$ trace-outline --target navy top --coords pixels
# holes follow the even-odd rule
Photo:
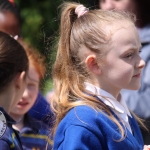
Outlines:
[[[118,129],[118,126],[111,120],[108,117],[104,112],[99,112],[88,106],[81,105],[83,106],[78,106],[70,110],[62,120],[58,126],[54,140],[54,150],[143,150],[144,145],[143,142],[142,136],[137,123],[133,116],[129,118],[131,127],[134,134],[130,134],[132,133],[127,129],[125,131],[125,136],[120,142],[119,140],[121,139],[121,135]],[[112,113],[116,119],[118,119],[114,113],[112,111]]]
[[[53,115],[50,108],[50,104],[47,102],[40,92],[39,91],[38,96],[35,103],[32,108],[31,108],[29,112],[30,116],[45,123],[46,124],[51,127],[52,123],[52,121]]]
[[[1,106],[0,109],[0,149],[3,150],[23,150],[21,144],[19,136],[17,131],[12,128],[12,124],[16,124],[16,123],[5,111]]]
[[[46,146],[48,146],[47,150],[51,150],[52,141],[49,137],[50,133],[50,129],[44,124],[41,121],[37,120],[36,120],[27,114],[26,114],[24,119],[25,119],[24,121],[25,125],[21,131],[20,132],[20,136],[23,147],[24,150],[31,150],[35,149],[40,150],[46,150]]]

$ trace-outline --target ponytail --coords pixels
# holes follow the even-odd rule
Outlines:
[[[56,114],[56,127],[60,121],[71,107],[68,101],[75,101],[76,96],[74,95],[80,95],[76,93],[81,93],[80,87],[79,86],[80,80],[78,71],[77,71],[73,61],[72,54],[70,47],[70,39],[72,27],[74,23],[74,22],[77,18],[77,15],[75,14],[75,10],[78,5],[79,4],[73,3],[65,3],[60,7],[62,7],[61,14],[60,33],[60,36],[58,44],[58,49],[55,63],[54,65],[52,75],[53,73],[54,90],[55,88],[54,93],[55,93],[53,99],[51,100],[51,104],[52,108]]]

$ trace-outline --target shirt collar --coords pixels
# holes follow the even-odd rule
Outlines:
[[[131,117],[132,117],[130,112],[129,111],[129,110],[125,102],[122,97],[122,95],[119,103],[111,94],[106,91],[99,88],[100,87],[95,87],[97,86],[90,84],[92,83],[85,82],[85,86],[86,90],[87,90],[95,94],[108,106],[112,109],[113,109],[118,112],[122,114],[124,113]]]
[[[0,107],[0,110],[4,115],[6,119],[7,123],[12,124],[16,124],[16,121],[7,114],[7,112],[2,108],[4,107]]]

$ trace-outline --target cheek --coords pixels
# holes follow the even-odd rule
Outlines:
[[[38,95],[38,90],[35,90],[31,92],[31,100],[33,104],[36,100]]]
[[[131,12],[133,9],[131,3],[130,5],[131,2],[127,0],[125,2],[120,5],[120,10],[123,10]]]
[[[31,93],[31,98],[33,103],[36,99],[38,94],[38,92],[33,92],[35,93]]]
[[[122,82],[126,81],[126,82],[130,81],[133,74],[132,68],[128,65],[124,65],[118,62],[115,63],[117,64],[111,65],[110,65],[106,74],[108,74],[106,75],[110,77],[109,78],[115,82]]]

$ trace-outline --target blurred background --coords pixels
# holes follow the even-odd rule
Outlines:
[[[48,62],[47,68],[47,72],[41,84],[40,88],[43,94],[45,95],[48,91],[52,89],[51,71],[53,63],[55,59],[55,54],[56,50],[54,46],[53,46],[55,42],[55,37],[57,37],[59,22],[59,14],[58,7],[62,2],[62,0],[24,0],[26,1],[20,0],[14,0],[20,9],[22,21],[22,27],[21,32],[22,36],[25,40],[26,41],[30,43],[40,51],[46,58],[47,64]],[[76,1],[78,0],[73,0],[71,1],[79,2],[83,4],[88,7],[90,7],[94,5],[94,0],[84,0]]]

